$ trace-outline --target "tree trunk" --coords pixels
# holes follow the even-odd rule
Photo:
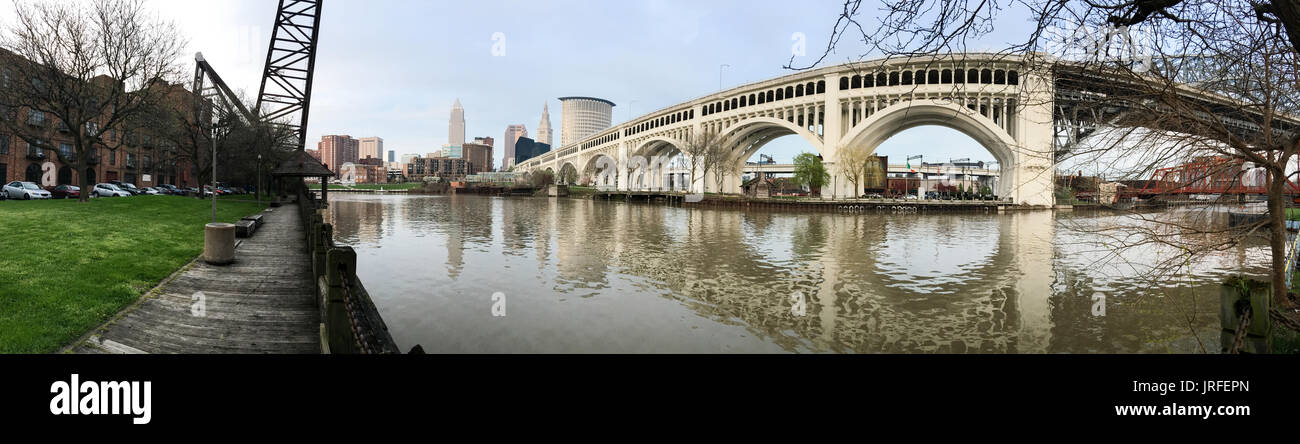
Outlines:
[[[1290,276],[1290,272],[1286,268],[1287,241],[1285,193],[1286,175],[1269,171],[1269,178],[1268,201],[1270,225],[1270,245],[1272,253],[1272,284],[1274,305],[1280,307],[1288,305],[1286,283]]]

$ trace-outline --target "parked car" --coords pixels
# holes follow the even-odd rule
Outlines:
[[[125,191],[113,184],[109,183],[101,183],[96,185],[92,191],[91,197],[127,197],[133,195],[129,192]]]
[[[3,187],[3,191],[9,198],[29,200],[32,199],[51,199],[51,193],[40,188],[37,184],[30,182],[24,182],[16,181],[8,184]]]
[[[80,187],[64,184],[46,189],[52,194],[52,198],[64,199],[71,198],[80,198]]]
[[[182,196],[187,194],[185,190],[177,187],[174,185],[168,184],[164,184],[159,187],[166,190],[167,194],[174,195],[180,195]]]
[[[127,192],[132,195],[136,195],[141,194],[141,190],[134,185],[134,184],[117,181],[109,182],[116,186],[121,190]]]
[[[156,195],[163,194],[159,190],[152,187],[142,187],[144,188],[139,188],[140,194],[145,195]]]

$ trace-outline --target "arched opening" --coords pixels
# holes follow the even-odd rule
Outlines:
[[[681,142],[666,138],[654,138],[632,151],[631,157],[626,164],[626,170],[618,173],[627,173],[628,188],[635,191],[650,190],[688,191],[686,185],[689,169],[688,164],[682,156],[679,146]]]
[[[899,78],[900,74],[897,72],[891,72],[889,75],[889,79],[888,86],[899,86]]]
[[[840,77],[839,82],[839,90],[846,90],[850,88],[849,78],[845,77]],[[858,79],[856,83],[860,86],[860,78],[857,76],[853,76]]]
[[[902,73],[902,77],[901,84],[904,85],[913,85],[913,75],[912,71],[905,71]]]
[[[924,124],[900,130],[881,142],[873,152],[891,167],[871,170],[862,181],[862,195],[896,198],[910,196],[931,200],[954,200],[992,198],[996,193],[998,177],[994,157],[981,143],[963,132],[944,125]]]
[[[1003,70],[997,70],[994,72],[993,83],[996,84],[1006,84],[1006,72]]]
[[[966,83],[979,83],[979,73],[978,69],[973,69],[973,68],[967,71]]]
[[[784,95],[783,90],[779,89],[777,90],[776,91],[776,99],[777,101],[784,100]]]
[[[821,155],[821,138],[805,128],[800,127],[799,118],[793,122],[769,118],[756,118],[743,121],[729,128],[719,135],[728,154],[725,168],[712,169],[705,177],[696,182],[708,192],[737,193],[745,192],[745,183],[757,178],[769,179],[792,176],[793,157],[803,151]],[[782,181],[781,185],[790,185]]]
[[[953,76],[952,70],[948,69],[944,69],[941,73],[941,79],[940,84],[949,84],[953,83]]]
[[[972,188],[980,192],[987,191],[1001,199],[1013,197],[1012,185],[1016,180],[1013,147],[1016,143],[1006,132],[987,118],[967,110],[964,106],[948,102],[932,101],[888,108],[872,116],[850,130],[843,140],[844,145],[860,146],[872,153],[891,156],[888,162],[896,166],[907,163],[906,157],[916,155],[927,156],[912,161],[914,167],[917,163],[973,163],[984,162],[984,168],[974,168],[970,165],[954,165],[949,170],[939,169],[909,171],[896,179],[917,179],[912,182],[894,183],[896,195],[898,189],[919,190],[929,184],[926,192],[935,191],[941,183],[946,191],[955,191],[947,187],[960,184],[963,188]],[[884,143],[905,132],[916,137],[911,148],[892,148],[888,151],[880,151]],[[977,146],[981,149],[957,149],[962,146],[971,147]],[[902,156],[902,163],[892,156]],[[899,171],[893,171],[890,176],[898,176]],[[970,162],[953,161],[970,158]],[[915,132],[908,131],[915,128],[924,128]],[[942,162],[934,162],[937,155]]]
[[[941,83],[941,78],[940,71],[936,70],[929,70],[927,76],[927,84],[937,84]]]
[[[32,163],[26,168],[24,177],[24,181],[35,183],[39,185],[41,181],[42,170],[40,164]]]
[[[73,185],[73,171],[69,166],[64,166],[59,169],[57,175],[57,185]]]
[[[883,73],[878,73],[875,78],[875,86],[888,86],[888,78],[887,74]]]
[[[566,162],[560,169],[558,174],[555,178],[556,184],[571,185],[579,184],[580,177],[576,167],[571,163]]]
[[[980,73],[980,84],[992,84],[992,70],[988,69],[983,69]]]
[[[1010,85],[1019,85],[1018,72],[1013,70],[1008,72],[1007,83]]]
[[[826,85],[824,80],[822,81],[818,81],[816,85],[816,93],[819,94],[825,93],[825,91]]]
[[[795,97],[802,97],[804,94],[804,86],[802,85],[798,85],[795,89]]]
[[[794,90],[793,86],[787,86],[785,89],[785,97],[787,98],[791,98],[795,97],[794,94]]]

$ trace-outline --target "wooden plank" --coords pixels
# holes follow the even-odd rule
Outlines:
[[[283,210],[258,214],[265,226],[237,245],[235,265],[220,267],[199,262],[162,285],[116,319],[99,328],[100,333],[70,348],[75,353],[320,353],[319,314],[316,298],[316,287],[311,271],[312,262],[304,247],[305,235],[297,208],[292,203]],[[193,295],[203,292],[203,316],[195,316],[193,310],[197,301]]]

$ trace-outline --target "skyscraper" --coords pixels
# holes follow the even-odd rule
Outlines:
[[[561,146],[568,144],[573,144],[607,129],[611,126],[613,102],[603,99],[591,97],[562,97],[562,117]]]
[[[347,135],[327,135],[322,137],[322,140],[319,142],[318,147],[320,154],[320,161],[326,165],[329,169],[337,174],[340,173],[341,165],[348,163],[355,163],[358,161],[359,145],[359,141]]]
[[[517,140],[521,137],[527,137],[528,133],[524,124],[519,124],[515,125],[509,125],[506,130],[504,138],[504,150],[503,167],[508,168],[512,167],[515,163],[516,152],[515,151]]]
[[[551,144],[553,132],[550,121],[548,106],[549,105],[544,103],[544,107],[540,125],[539,123],[537,138],[534,140],[539,143],[547,144]]]
[[[382,160],[383,146],[383,139],[379,137],[368,137],[359,139],[359,148],[358,159],[365,159],[368,157]]]
[[[464,110],[458,98],[452,107],[449,127],[448,144],[455,146],[460,146],[464,144],[465,140],[466,125],[464,115]]]
[[[395,150],[389,150],[388,153],[388,157],[387,161],[391,163],[392,162],[396,162],[396,157]]]

